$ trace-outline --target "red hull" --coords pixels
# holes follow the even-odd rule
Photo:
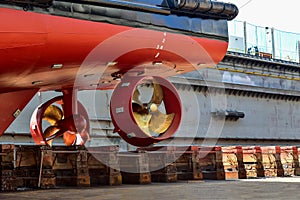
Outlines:
[[[15,96],[6,95],[5,101],[13,102],[9,109],[1,100],[1,112],[6,114],[1,117],[10,119],[0,121],[0,135],[9,125],[13,119],[12,115],[17,109],[21,110],[37,90],[56,90],[73,87],[75,85],[80,89],[100,89],[113,88],[116,83],[110,74],[129,71],[137,66],[137,70],[145,69],[151,73],[166,76],[192,71],[196,68],[205,67],[220,62],[227,50],[227,41],[157,31],[83,20],[68,18],[4,8],[0,8],[0,64],[0,92],[5,93],[28,89],[32,89],[33,92],[21,101],[15,101]],[[51,67],[56,64],[63,65],[59,69]],[[156,65],[152,63],[162,63],[166,65]],[[19,97],[24,94],[20,93]]]
[[[112,62],[118,61],[118,65],[114,67],[114,71],[122,70],[124,67],[129,68],[148,62],[163,61],[165,60],[173,62],[181,73],[194,70],[190,68],[186,69],[187,63],[185,62],[187,55],[189,62],[195,66],[199,63],[206,63],[210,64],[219,62],[225,54],[227,49],[227,42],[223,41],[204,38],[191,37],[187,36],[144,29],[136,29],[128,27],[68,18],[15,10],[0,8],[0,18],[6,20],[1,20],[0,25],[0,80],[1,86],[0,90],[12,90],[22,88],[38,87],[33,82],[40,82],[39,88],[54,89],[59,89],[74,83],[77,71],[94,48],[105,42],[103,49],[100,49],[104,55],[98,55],[98,61],[97,70],[94,69],[93,73],[102,72],[105,67],[107,61]],[[58,70],[51,70],[52,64],[63,64],[63,68]],[[163,49],[157,49],[159,45],[163,46]],[[155,56],[160,51],[159,58]],[[107,60],[109,57],[116,60]],[[116,55],[117,53],[123,54],[125,55]]]

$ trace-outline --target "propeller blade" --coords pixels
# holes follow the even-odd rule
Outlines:
[[[71,146],[75,144],[76,142],[76,133],[69,131],[65,131],[67,132],[64,132],[63,136],[64,142],[66,146]]]
[[[63,116],[63,112],[62,111],[59,107],[54,105],[49,105],[51,106],[48,106],[44,113],[43,118],[41,119],[47,120],[52,126],[56,124],[58,121],[62,120]]]
[[[170,114],[164,114],[157,110],[156,112],[152,113],[151,121],[149,123],[149,129],[150,131],[155,133],[160,134],[164,133],[171,125],[173,121],[175,115],[174,113]]]
[[[145,115],[149,114],[149,109],[148,111],[147,106],[141,105],[136,103],[132,103],[132,109],[134,113],[137,113],[141,115]]]
[[[153,84],[153,94],[150,102],[148,103],[154,103],[158,105],[160,105],[162,102],[164,97],[162,88],[161,88],[160,84],[158,84],[154,79]]]
[[[43,136],[44,136],[45,139],[46,137],[46,143],[50,146],[52,146],[52,144],[54,137],[53,138],[50,136],[54,136],[60,129],[56,126],[49,126],[44,132]]]
[[[136,122],[140,129],[146,133],[147,135],[151,136],[149,129],[149,123],[151,119],[151,115],[149,114],[142,114],[135,112],[133,112],[134,117]]]

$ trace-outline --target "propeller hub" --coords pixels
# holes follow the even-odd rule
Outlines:
[[[150,106],[149,110],[151,111],[149,112],[154,112],[158,111],[158,106],[154,103],[153,102]]]

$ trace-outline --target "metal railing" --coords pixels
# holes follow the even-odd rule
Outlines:
[[[256,26],[246,22],[236,21],[231,21],[228,23],[229,37],[229,46],[228,50],[231,51],[248,54],[260,56],[272,59],[272,58],[277,59],[294,62],[299,62],[299,54],[300,34],[282,31],[269,27]]]

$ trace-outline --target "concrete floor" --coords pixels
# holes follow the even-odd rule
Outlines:
[[[114,187],[107,186],[83,188],[63,188],[44,190],[18,191],[16,192],[0,193],[0,200],[24,199],[37,200],[45,199],[46,200],[72,200],[82,199],[93,200],[171,200],[169,199],[176,200],[208,199],[212,200],[223,199],[273,199],[287,199],[291,200],[300,198],[300,177],[294,177],[290,178],[276,178],[254,179],[241,180],[221,181],[182,181],[175,183],[154,183],[147,185],[125,185]]]

